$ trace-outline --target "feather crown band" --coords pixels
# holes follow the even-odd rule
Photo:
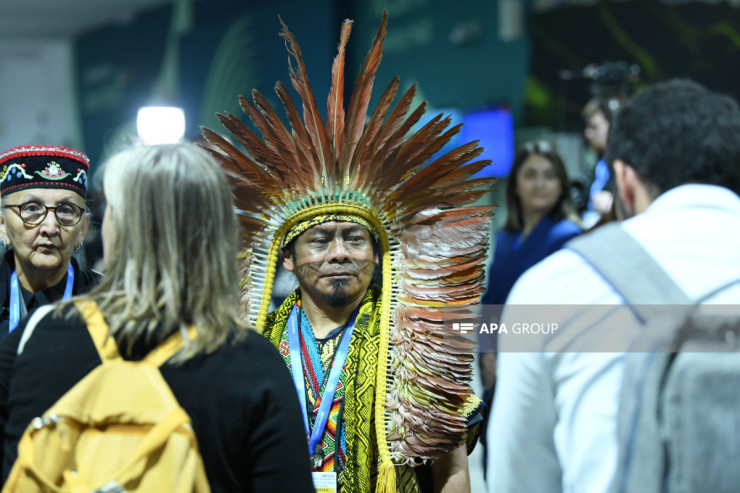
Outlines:
[[[370,223],[366,220],[360,217],[354,215],[337,213],[329,213],[316,216],[312,218],[299,223],[287,232],[282,244],[283,249],[304,232],[317,225],[332,221],[341,222],[351,222],[361,225],[367,229],[376,240],[377,238],[377,233]]]
[[[379,484],[391,489],[394,482],[393,462],[412,464],[437,458],[461,444],[467,429],[463,411],[472,393],[468,384],[472,376],[473,344],[451,334],[451,327],[445,327],[443,310],[454,309],[459,316],[469,316],[485,290],[484,271],[493,206],[471,204],[489,192],[494,180],[470,178],[491,161],[473,161],[483,150],[473,141],[423,165],[459,131],[461,124],[450,127],[451,119],[440,114],[418,129],[411,131],[425,111],[425,102],[412,109],[415,84],[392,106],[400,85],[398,77],[394,78],[371,113],[368,108],[374,80],[381,58],[387,20],[386,12],[354,84],[346,109],[344,105],[344,57],[353,22],[343,22],[328,95],[326,121],[320,114],[297,40],[284,24],[281,33],[293,63],[288,64],[291,82],[301,99],[301,113],[280,81],[275,89],[286,111],[289,128],[257,90],[252,91],[253,102],[240,95],[241,107],[261,133],[261,137],[232,114],[217,115],[226,129],[246,149],[246,153],[210,129],[203,128],[203,133],[233,183],[236,205],[246,213],[239,216],[245,230],[243,300],[247,318],[261,331],[267,314],[279,250],[291,230],[304,221],[327,213],[358,216],[371,225],[378,235],[383,281],[380,308],[380,353],[376,376],[375,423],[380,461]]]

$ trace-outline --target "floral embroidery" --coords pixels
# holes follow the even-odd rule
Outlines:
[[[83,169],[78,168],[78,172],[77,176],[72,179],[76,182],[79,183],[86,189],[86,182],[87,180],[86,171]]]
[[[46,179],[56,181],[61,180],[71,175],[63,171],[62,167],[55,161],[50,161],[47,165],[45,169],[41,171],[35,171],[38,175]]]
[[[23,168],[25,168],[25,164],[12,163],[9,167],[7,164],[3,166],[2,173],[2,177],[0,181],[12,181],[13,177],[19,178],[23,177],[27,179],[31,179],[34,177],[32,175],[28,175]]]

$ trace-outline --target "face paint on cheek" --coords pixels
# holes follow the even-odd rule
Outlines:
[[[296,266],[295,269],[296,276],[302,279],[308,278],[311,274],[315,274],[319,272],[319,269],[322,263],[320,260],[315,262],[307,262]]]
[[[375,264],[374,259],[367,259],[363,260],[359,260],[354,262],[360,272],[367,274],[372,275],[375,268]]]

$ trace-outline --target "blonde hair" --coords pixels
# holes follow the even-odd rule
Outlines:
[[[104,279],[98,287],[86,296],[97,302],[119,346],[129,352],[136,341],[156,342],[178,329],[182,331],[191,323],[198,328],[198,337],[189,343],[172,361],[184,361],[196,355],[214,351],[231,337],[240,338],[245,332],[238,313],[239,282],[237,252],[238,248],[238,227],[229,185],[221,168],[205,151],[193,144],[179,144],[135,147],[116,154],[105,163],[104,190],[111,213],[113,244],[106,245],[107,253]]]

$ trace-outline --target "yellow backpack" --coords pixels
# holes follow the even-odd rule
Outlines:
[[[158,369],[183,346],[184,338],[176,332],[137,363],[123,360],[103,318],[94,302],[77,303],[103,362],[67,392],[42,416],[34,419],[23,434],[18,447],[18,456],[2,492],[118,493],[131,492],[211,492],[189,417],[181,407]],[[189,338],[195,338],[196,327],[189,327]]]

